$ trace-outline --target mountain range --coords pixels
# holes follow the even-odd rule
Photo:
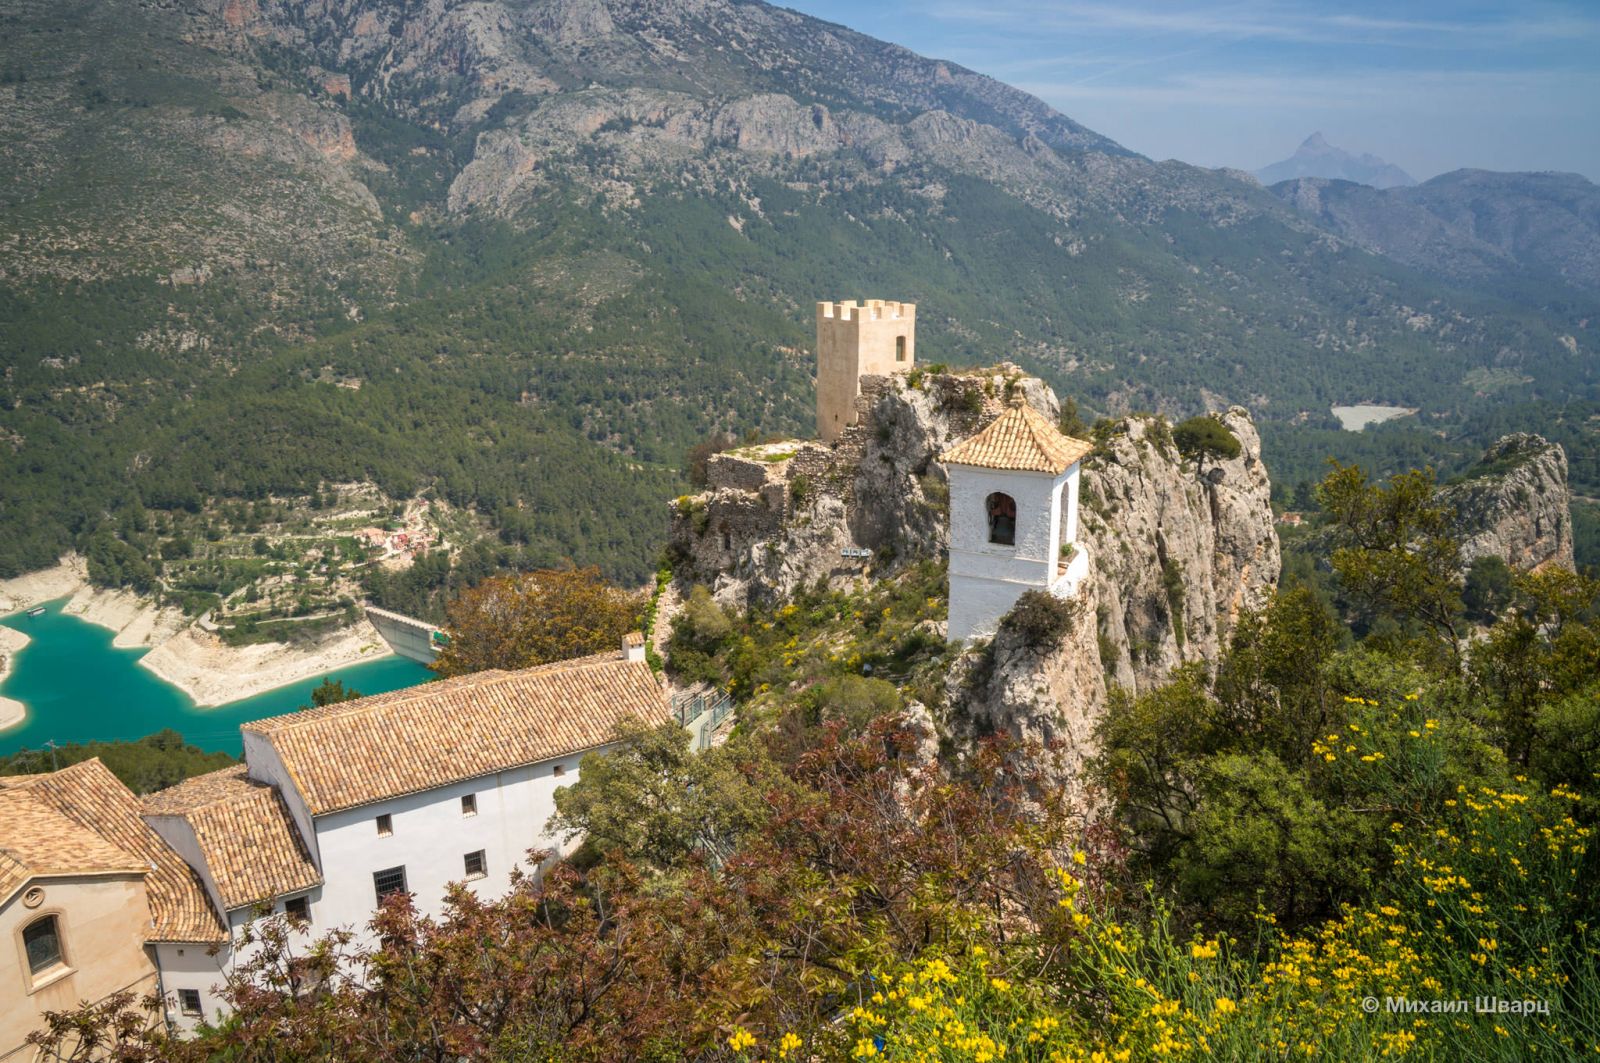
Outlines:
[[[144,511],[190,510],[225,523],[223,501],[312,492],[320,482],[372,481],[397,500],[425,492],[477,513],[513,563],[596,562],[618,577],[644,578],[665,532],[659,502],[682,488],[684,453],[711,434],[802,433],[811,418],[811,302],[828,297],[897,297],[919,303],[921,360],[972,365],[1007,357],[1043,375],[1090,414],[1146,409],[1178,414],[1233,403],[1249,406],[1284,459],[1310,460],[1297,426],[1322,424],[1329,403],[1376,400],[1423,408],[1443,429],[1494,400],[1561,401],[1596,389],[1594,230],[1569,225],[1568,190],[1530,182],[1502,231],[1337,183],[1264,188],[1243,174],[1146,159],[997,80],[788,10],[732,0],[15,0],[0,20],[0,315],[8,331],[0,393],[0,527],[0,575],[45,565],[68,546],[130,551]],[[1398,211],[1429,238],[1469,248],[1459,269],[1369,216]]]
[[[1303,178],[1319,178],[1348,181],[1379,188],[1406,187],[1416,184],[1415,180],[1403,170],[1377,156],[1367,153],[1356,155],[1332,145],[1318,132],[1305,139],[1291,157],[1258,170],[1254,174],[1263,184],[1272,185],[1282,181]]]

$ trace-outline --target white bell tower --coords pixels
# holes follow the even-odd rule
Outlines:
[[[1080,462],[1092,449],[1091,443],[1066,436],[1025,402],[1019,389],[1004,413],[974,435],[946,450],[939,459],[948,466],[950,490],[948,639],[961,642],[994,634],[999,622],[1026,590],[1042,590],[1063,598],[1071,597],[1087,572],[1087,555],[1076,547]]]

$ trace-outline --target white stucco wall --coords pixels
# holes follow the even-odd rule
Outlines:
[[[178,1029],[191,1032],[203,1019],[214,1022],[228,1010],[221,992],[226,979],[240,965],[248,962],[258,949],[258,945],[241,943],[241,932],[252,920],[262,917],[254,907],[233,910],[228,913],[229,942],[212,951],[209,945],[185,943],[159,943],[154,946],[169,1022]],[[303,896],[309,898],[313,922],[293,939],[297,942],[307,942],[321,936],[322,930],[314,921],[321,889],[317,888],[276,898],[271,907],[273,915],[283,915],[288,899]],[[179,989],[193,989],[201,994],[202,1016],[184,1015],[179,997]]]
[[[1001,618],[1028,589],[1047,590],[1058,584],[1057,569],[1061,545],[1076,542],[1079,465],[1075,464],[1060,475],[994,470],[961,465],[949,466],[951,520],[949,569],[950,589],[948,639],[958,641],[993,635]],[[1013,545],[990,544],[987,498],[996,491],[1010,495],[1017,504],[1017,523]]]
[[[373,873],[404,865],[407,885],[421,913],[439,915],[447,883],[465,880],[464,854],[484,849],[487,874],[467,884],[482,897],[497,897],[508,891],[512,866],[532,870],[526,858],[529,849],[556,849],[559,843],[544,832],[546,823],[555,810],[553,793],[578,779],[580,753],[533,765],[525,766],[427,791],[317,817],[315,822],[325,884],[311,912],[318,930],[340,927],[361,931],[377,909]],[[462,815],[461,796],[476,794],[477,815]],[[390,815],[393,834],[381,837],[376,826],[377,816]],[[558,765],[566,769],[563,776],[553,774]]]
[[[194,1029],[201,1018],[182,1014],[178,990],[191,989],[200,992],[203,1017],[215,1021],[225,1008],[219,990],[232,964],[232,951],[225,944],[213,956],[208,945],[194,943],[157,943],[154,947],[169,1022],[180,1030],[189,1031]]]

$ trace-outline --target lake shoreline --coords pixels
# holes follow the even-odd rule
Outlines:
[[[394,655],[371,623],[364,618],[303,647],[275,642],[233,647],[195,625],[168,639],[139,660],[140,665],[189,696],[198,708],[214,708],[346,667]]]
[[[394,654],[366,618],[304,645],[273,642],[231,647],[178,610],[162,606],[131,591],[96,588],[88,583],[86,562],[78,555],[66,554],[56,566],[0,581],[0,616],[11,615],[47,602],[68,598],[61,611],[113,633],[113,646],[126,649],[148,649],[137,664],[185,694],[198,708],[215,708],[356,664],[379,660]],[[14,699],[0,698],[0,732],[14,727],[26,719],[26,706]]]
[[[0,684],[13,672],[15,655],[32,640],[25,633],[0,626]],[[15,699],[0,697],[0,733],[25,723],[27,716],[27,709],[24,703]]]

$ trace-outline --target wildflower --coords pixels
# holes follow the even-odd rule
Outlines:
[[[802,1046],[802,1039],[793,1032],[788,1032],[780,1039],[778,1047],[780,1059],[786,1059],[796,1049]]]
[[[1217,1014],[1224,1015],[1232,1014],[1237,1011],[1237,1006],[1232,999],[1225,997],[1220,997],[1216,999],[1214,1007]]]
[[[742,1052],[756,1044],[756,1038],[748,1031],[741,1027],[737,1027],[732,1035],[728,1039],[728,1045],[734,1052]]]

